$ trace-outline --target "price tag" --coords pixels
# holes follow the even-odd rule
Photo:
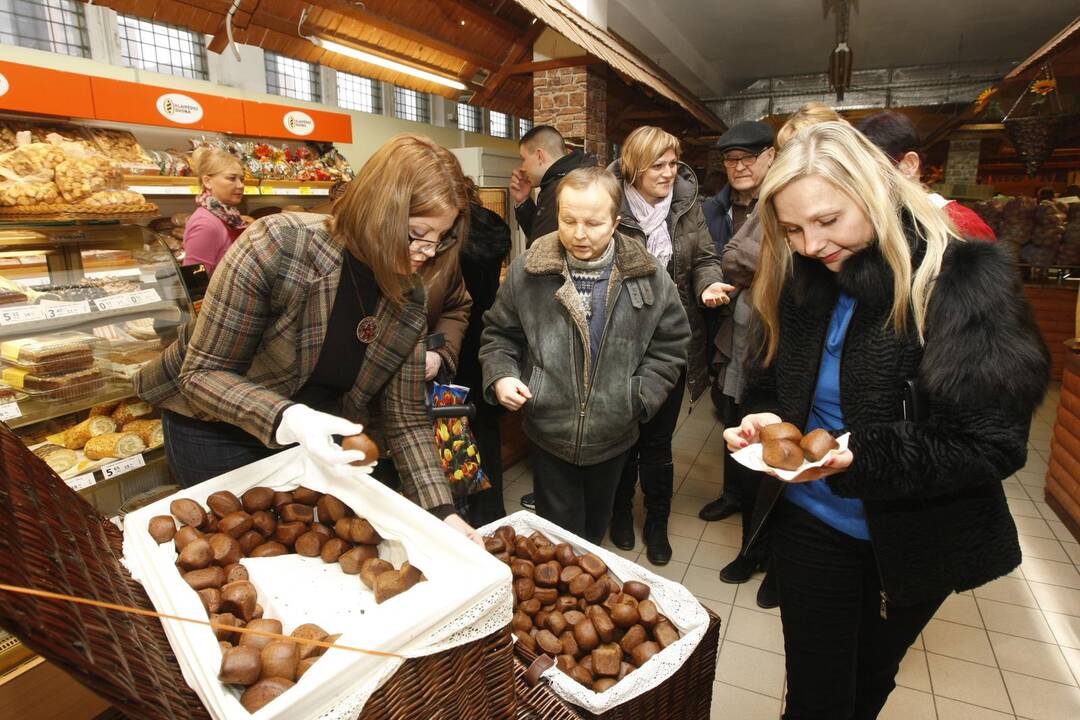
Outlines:
[[[80,301],[82,302],[51,304],[44,307],[45,319],[50,320],[57,318],[76,316],[90,313],[91,309],[88,301]]]
[[[143,455],[139,454],[123,459],[119,460],[101,467],[101,471],[104,479],[110,479],[145,466]]]
[[[307,186],[300,186],[299,189],[299,195],[312,195],[312,188]]]
[[[8,421],[22,417],[22,414],[17,402],[7,402],[9,403],[0,404],[0,421]]]
[[[27,306],[7,309],[0,311],[0,325],[12,325],[45,320],[46,316],[43,308],[36,306]]]
[[[93,472],[89,472],[69,479],[66,482],[71,489],[78,491],[96,484],[96,480]]]
[[[161,301],[161,297],[155,289],[149,289],[141,291],[108,296],[94,300],[95,305],[102,311],[119,309],[137,306]]]
[[[132,306],[136,306],[145,304],[149,304],[161,301],[161,298],[156,289],[148,289],[129,294]]]
[[[188,186],[188,190],[191,195],[200,195],[202,191],[201,185],[192,185]]]
[[[244,189],[244,195],[259,195],[259,187],[254,185],[246,185]]]

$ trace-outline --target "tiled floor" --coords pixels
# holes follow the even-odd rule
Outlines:
[[[885,720],[1078,720],[1080,710],[1080,546],[1044,502],[1043,489],[1058,391],[1055,387],[1033,421],[1027,466],[1004,483],[1025,556],[1020,569],[977,590],[950,597],[904,659],[893,694],[880,717]],[[759,610],[754,601],[760,577],[740,586],[723,584],[717,577],[718,570],[737,555],[740,538],[739,518],[707,524],[696,517],[702,504],[717,497],[722,487],[722,428],[715,421],[709,401],[704,397],[691,414],[683,413],[675,438],[676,490],[669,529],[674,559],[666,566],[653,568],[658,574],[683,583],[722,618],[721,638],[713,696],[713,718],[727,720],[778,720],[785,691],[784,649],[779,612]],[[520,463],[507,472],[506,503],[509,512],[520,510],[519,498],[532,489],[532,475],[527,463]],[[642,509],[637,493],[638,548],[620,554],[648,566],[640,540]]]

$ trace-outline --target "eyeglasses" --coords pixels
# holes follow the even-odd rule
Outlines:
[[[447,233],[438,241],[430,241],[423,238],[418,238],[411,235],[408,236],[409,248],[410,252],[432,256],[437,255],[445,251],[456,237],[456,232],[452,230]]]
[[[739,156],[723,156],[723,162],[726,168],[733,169],[737,168],[740,164],[748,168],[752,166],[756,160],[765,150],[762,150],[757,153],[747,154]]]

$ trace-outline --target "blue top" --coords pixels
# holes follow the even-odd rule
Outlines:
[[[812,408],[805,432],[820,428],[832,431],[842,429],[844,424],[840,398],[840,372],[843,347],[846,334],[856,303],[854,298],[841,291],[831,318],[821,362]],[[825,479],[787,485],[784,498],[803,508],[828,525],[846,534],[861,540],[870,540],[864,505],[861,500],[840,497],[834,494]]]

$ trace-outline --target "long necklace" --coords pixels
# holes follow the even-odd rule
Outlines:
[[[381,327],[379,322],[375,315],[369,314],[366,308],[359,288],[359,284],[352,268],[349,258],[345,256],[344,261],[352,282],[354,292],[359,303],[364,316],[356,326],[356,337],[363,344],[368,345],[377,339],[381,331]]]

